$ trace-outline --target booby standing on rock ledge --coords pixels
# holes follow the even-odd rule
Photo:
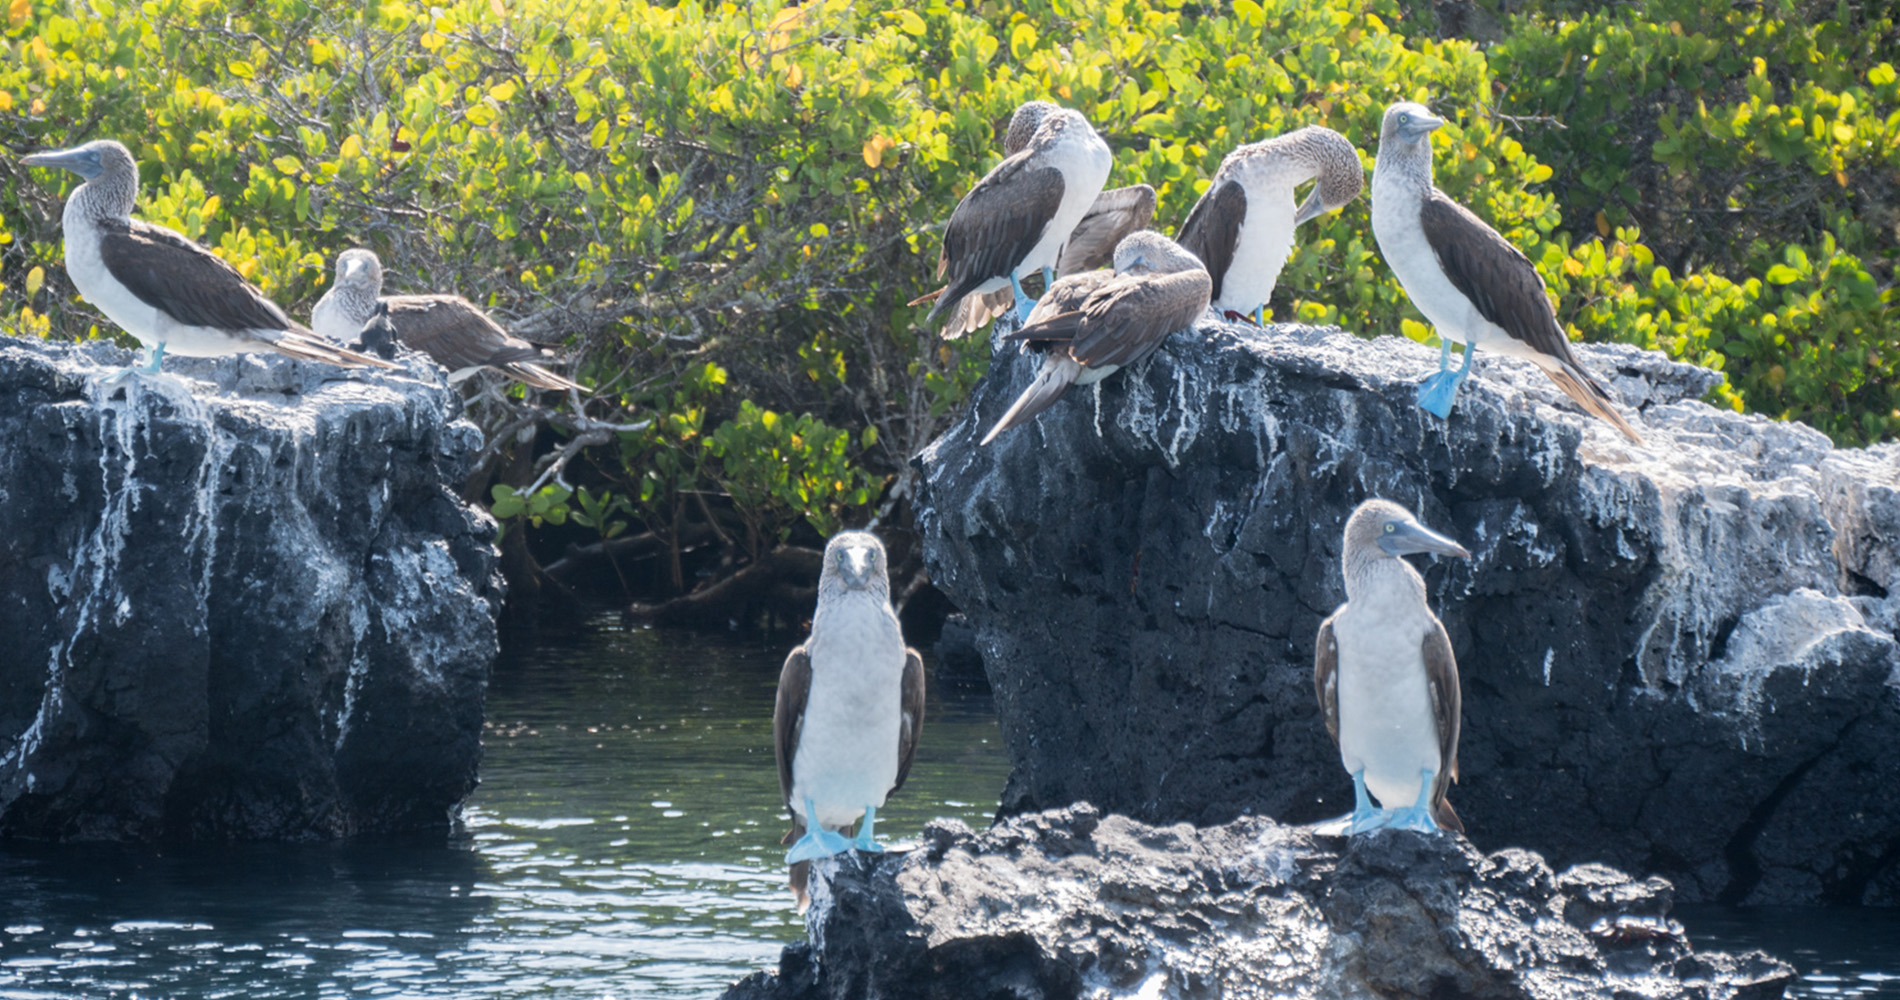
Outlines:
[[[809,860],[851,850],[882,851],[873,839],[876,810],[903,784],[914,757],[924,713],[925,682],[919,653],[906,647],[890,599],[885,549],[877,537],[867,531],[843,531],[827,543],[809,639],[789,654],[781,671],[774,717],[775,746],[782,795],[794,823],[782,842],[790,845],[791,885],[801,910],[806,904]],[[856,839],[848,840],[840,833],[863,816]]]
[[[1309,126],[1284,135],[1240,147],[1228,154],[1180,230],[1179,242],[1204,262],[1213,282],[1213,305],[1221,311],[1253,316],[1258,324],[1265,326],[1265,308],[1294,243],[1296,226],[1348,205],[1364,188],[1364,170],[1355,148],[1342,134],[1320,126]],[[1317,177],[1317,182],[1303,203],[1295,205],[1295,186]]]
[[[1114,160],[1109,148],[1080,113],[1057,107],[1042,114],[1025,148],[1000,162],[964,196],[946,226],[937,276],[948,279],[925,322],[961,312],[964,297],[1011,288],[1020,318],[1026,318],[1034,304],[1021,289],[1020,278],[1041,269],[1051,283],[1064,246],[1104,186]]]
[[[1101,191],[1072,231],[1054,269],[1053,278],[1111,266],[1115,247],[1129,234],[1147,227],[1153,218],[1157,203],[1156,189],[1145,183]],[[941,332],[946,339],[954,339],[979,328],[1009,309],[1015,294],[1008,286],[990,292],[967,295],[954,307]],[[1046,115],[1059,109],[1057,105],[1039,100],[1022,103],[1013,115],[1005,136],[1005,157],[1023,151]],[[909,304],[917,305],[939,298],[947,288],[923,295]],[[1048,268],[1044,269],[1045,284],[1052,278]]]
[[[1126,236],[1115,249],[1115,272],[1091,271],[1057,280],[1030,314],[1026,324],[1006,338],[1028,342],[1031,349],[1047,351],[1038,375],[981,441],[985,446],[1001,433],[1024,422],[1057,402],[1071,384],[1090,384],[1151,354],[1172,332],[1189,327],[1208,307],[1211,282],[1199,259],[1159,233],[1144,231]]]
[[[545,356],[531,343],[510,335],[477,306],[456,295],[418,295],[380,296],[384,273],[378,257],[371,251],[357,247],[338,255],[334,283],[312,310],[311,323],[317,333],[341,343],[355,339],[381,304],[385,307],[387,320],[401,342],[424,353],[450,371],[450,382],[462,381],[486,366],[534,388],[588,392],[584,387],[535,363]]]
[[[71,170],[86,179],[67,198],[62,217],[66,269],[80,295],[151,350],[145,373],[158,373],[165,351],[203,358],[271,349],[293,358],[350,366],[396,367],[387,362],[330,344],[294,322],[228,263],[177,232],[130,218],[137,196],[137,167],[128,149],[114,140],[96,140],[71,149],[23,156],[22,164]]]
[[[1460,385],[1474,370],[1477,347],[1531,360],[1586,411],[1614,425],[1633,441],[1642,442],[1639,434],[1617,411],[1609,393],[1578,361],[1550,303],[1543,280],[1528,258],[1478,217],[1433,186],[1430,133],[1445,123],[1417,103],[1390,105],[1384,115],[1373,180],[1371,220],[1378,247],[1411,300],[1433,325],[1441,340],[1440,370],[1421,384],[1418,406],[1442,418],[1448,417]],[[1450,342],[1465,343],[1465,361],[1456,373],[1449,370]]]
[[[1450,782],[1458,776],[1457,747],[1460,725],[1461,691],[1454,656],[1444,628],[1427,604],[1424,580],[1401,556],[1426,552],[1469,559],[1470,554],[1460,544],[1423,526],[1403,506],[1376,498],[1360,505],[1347,521],[1342,557],[1347,601],[1322,623],[1317,637],[1314,682],[1323,717],[1355,785],[1355,808],[1347,824],[1351,834],[1390,826],[1425,831],[1442,828],[1463,832],[1462,822],[1445,797]],[[1369,790],[1384,809],[1374,809],[1366,796]]]

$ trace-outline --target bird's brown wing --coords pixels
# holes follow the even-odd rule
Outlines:
[[[1474,214],[1434,189],[1422,201],[1419,219],[1428,243],[1450,282],[1476,306],[1483,317],[1537,352],[1561,359],[1572,359],[1569,341],[1556,319],[1543,281],[1529,258]]]
[[[1461,722],[1461,687],[1454,655],[1447,634],[1439,621],[1435,617],[1423,640],[1421,651],[1437,726],[1441,766],[1436,776],[1432,800],[1440,825],[1463,832],[1462,823],[1446,800],[1449,784],[1458,777],[1457,751]]]
[[[171,230],[143,222],[110,220],[101,224],[100,254],[109,273],[137,298],[153,304],[180,324],[223,330],[303,330],[228,263],[204,247]]]
[[[947,278],[946,291],[938,299],[926,322],[934,322],[986,281],[1011,275],[1042,237],[1061,204],[1065,183],[1060,169],[1031,166],[1029,150],[1006,159],[976,184],[958,205],[946,227],[939,275]]]
[[[1238,182],[1217,180],[1197,202],[1181,228],[1178,243],[1202,261],[1212,280],[1211,298],[1220,298],[1225,275],[1233,260],[1239,232],[1247,211],[1247,201],[1244,188]]]
[[[1588,411],[1615,426],[1633,441],[1641,442],[1641,435],[1614,409],[1612,396],[1576,357],[1547,297],[1545,284],[1529,258],[1471,212],[1433,188],[1423,200],[1420,211],[1421,226],[1439,264],[1456,288],[1472,301],[1484,318],[1555,363],[1540,365],[1559,387]]]
[[[899,762],[896,777],[891,792],[901,789],[911,768],[918,743],[925,712],[925,677],[921,657],[915,649],[907,648],[902,680],[901,721],[899,740]]]
[[[1188,327],[1207,309],[1212,285],[1207,271],[1196,270],[1166,274],[1130,276],[1104,286],[1094,294],[1083,308],[1085,319],[1069,347],[1070,357],[1086,367],[1125,366],[1138,361],[1154,351],[1173,332]]]
[[[526,341],[511,336],[474,304],[458,296],[446,295],[385,296],[390,321],[402,342],[413,349],[421,351],[452,372],[484,365],[500,366],[514,362],[540,360],[540,352]]]
[[[1339,738],[1338,691],[1338,652],[1333,623],[1340,613],[1337,611],[1322,622],[1316,642],[1314,676],[1314,685],[1321,715],[1327,730],[1337,745]]]
[[[781,669],[774,714],[775,751],[782,798],[789,807],[793,784],[792,769],[810,689],[811,665],[805,646],[799,645],[789,653]]]
[[[1125,236],[1148,226],[1154,216],[1157,200],[1155,189],[1145,183],[1103,191],[1096,199],[1067,239],[1056,269],[1060,276],[1112,265],[1115,248]]]

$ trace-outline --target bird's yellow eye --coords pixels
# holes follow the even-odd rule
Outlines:
[[[1411,117],[1408,113],[1402,113],[1398,118],[1398,123],[1402,125],[1409,124]]]
[[[1388,523],[1385,527],[1386,533],[1392,533],[1396,531],[1396,523]]]

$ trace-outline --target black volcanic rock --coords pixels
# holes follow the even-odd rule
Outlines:
[[[1310,675],[1317,624],[1344,599],[1338,557],[1343,519],[1366,497],[1391,497],[1474,551],[1469,564],[1417,561],[1452,639],[1464,682],[1462,781],[1450,796],[1481,847],[1529,846],[1562,865],[1595,860],[1671,878],[1688,900],[1900,903],[1900,661],[1900,445],[1842,451],[1812,428],[1719,410],[1698,401],[1720,376],[1626,346],[1579,347],[1581,358],[1641,411],[1642,447],[1579,412],[1529,363],[1487,355],[1447,423],[1415,409],[1416,383],[1436,365],[1436,352],[1394,337],[1368,341],[1331,330],[1219,325],[1176,336],[1150,360],[1083,389],[985,449],[976,441],[1030,379],[1035,360],[1002,353],[966,417],[919,456],[918,520],[933,581],[975,626],[1014,767],[1005,813],[1086,801],[1151,822],[1219,823],[1251,813],[1299,823],[1348,811],[1351,786],[1318,716]]]
[[[1672,890],[1664,880],[1637,881],[1600,865],[1556,874],[1532,852],[1511,849],[1484,856],[1462,838],[1389,831],[1351,839],[1327,838],[1254,816],[1211,828],[1149,826],[1084,805],[1015,817],[979,835],[953,820],[930,824],[921,850],[866,859],[855,854],[815,864],[808,941],[786,947],[776,974],[759,973],[728,990],[727,1000],[1008,997],[1023,1000],[1090,997],[1221,998],[1566,998],[1637,996],[1659,1000],[1735,1000],[1780,997],[1795,972],[1769,956],[1694,952],[1669,916]]]
[[[0,836],[72,840],[323,838],[371,832],[447,830],[451,810],[474,788],[486,677],[497,650],[494,522],[454,494],[480,438],[432,367],[374,374],[268,356],[166,359],[166,376],[115,386],[101,380],[133,355],[103,343],[76,347],[0,337],[0,720]]]

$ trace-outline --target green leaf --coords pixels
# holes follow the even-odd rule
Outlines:
[[[1765,275],[1765,280],[1773,284],[1784,285],[1800,280],[1802,276],[1801,272],[1784,264],[1776,264],[1769,268]]]

